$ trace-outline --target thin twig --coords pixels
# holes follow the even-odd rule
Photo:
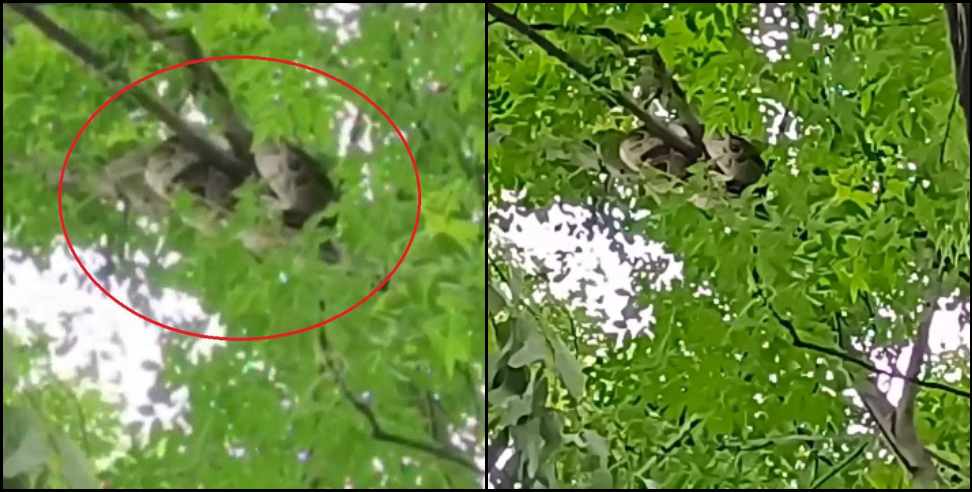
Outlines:
[[[899,378],[924,387],[936,389],[960,396],[967,399],[971,396],[969,390],[965,390],[940,383],[924,381],[916,377],[905,377],[888,370],[879,368],[867,362],[838,349],[823,346],[802,340],[792,322],[780,315],[767,297],[763,289],[759,288],[758,293],[764,305],[770,312],[773,317],[790,335],[792,344],[796,347],[807,349],[837,358],[865,369],[871,372]],[[755,268],[752,273],[755,281],[759,284],[759,275]]]
[[[650,51],[646,49],[633,48],[631,41],[623,37],[616,32],[608,28],[603,27],[591,29],[579,26],[567,26],[551,23],[532,23],[527,26],[536,31],[559,31],[593,37],[600,37],[616,45],[627,56],[634,56],[646,54]]]
[[[867,447],[867,443],[865,443],[860,446],[854,452],[830,470],[827,474],[822,477],[815,483],[811,485],[810,489],[817,489],[827,481],[849,465],[852,462],[860,456]]]
[[[337,382],[340,393],[367,421],[371,430],[371,436],[377,440],[388,442],[429,454],[441,459],[455,463],[475,472],[481,471],[472,460],[461,454],[450,446],[442,446],[421,441],[389,432],[382,427],[377,416],[370,405],[358,397],[350,390],[344,377],[328,352],[330,347],[326,340],[325,332],[321,331],[320,336],[322,348],[324,352],[324,365],[332,374]]]
[[[664,457],[670,453],[675,449],[681,446],[683,442],[704,419],[694,419],[671,443],[670,443],[662,448],[659,453]]]
[[[530,304],[521,298],[513,299],[514,303],[518,303],[521,305],[537,320],[541,320],[542,318],[539,312]],[[512,292],[512,284],[509,278],[495,265],[491,259],[488,262],[502,282],[504,282],[510,289]]]
[[[909,377],[897,374],[889,370],[879,368],[869,363],[854,357],[840,350],[805,341],[800,338],[792,322],[782,317],[768,301],[764,298],[766,304],[774,318],[791,334],[793,345],[799,348],[805,348],[835,357],[868,370],[868,371],[902,379],[924,387],[936,389],[960,396],[967,399],[971,396],[969,391],[956,388],[941,383],[925,381],[914,377]]]

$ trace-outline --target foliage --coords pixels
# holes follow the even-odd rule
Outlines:
[[[201,366],[188,363],[189,339],[168,333],[165,379],[191,388],[190,433],[155,431],[149,444],[100,473],[116,487],[272,487],[319,486],[472,487],[480,480],[477,471],[407,445],[376,438],[366,415],[342,394],[341,385],[370,396],[370,407],[386,433],[447,448],[446,437],[429,431],[436,423],[484,437],[479,424],[468,427],[467,419],[485,420],[482,398],[484,343],[476,321],[483,318],[483,226],[474,222],[482,213],[481,182],[485,157],[482,98],[485,84],[482,7],[465,5],[365,6],[356,15],[358,36],[340,42],[336,26],[314,21],[313,4],[160,4],[143,6],[175,30],[191,31],[206,55],[250,54],[294,60],[329,72],[353,84],[379,104],[405,132],[419,165],[424,194],[420,229],[408,257],[387,288],[358,310],[325,327],[331,354],[321,353],[318,331],[270,342],[230,345]],[[333,162],[328,170],[345,193],[328,213],[339,218],[335,231],[306,229],[299,239],[257,260],[228,234],[254,226],[261,213],[242,205],[230,219],[226,235],[203,236],[186,225],[195,206],[178,200],[158,232],[144,230],[84,189],[85,180],[123,152],[155,140],[161,125],[125,96],[96,118],[75,151],[67,175],[81,184],[79,193],[65,197],[64,218],[75,246],[95,245],[102,235],[119,238],[131,247],[154,252],[161,236],[166,250],[183,255],[176,267],[152,269],[153,281],[197,295],[209,312],[219,313],[229,336],[266,335],[313,324],[355,303],[388,272],[406,246],[415,218],[416,180],[403,148],[383,119],[351,92],[308,72],[270,63],[234,60],[212,63],[259,141],[286,138]],[[17,246],[49,248],[59,231],[53,181],[72,139],[91,112],[122,86],[104,80],[5,7],[16,42],[4,55],[4,226]],[[62,5],[43,8],[43,12],[134,78],[185,59],[154,41],[108,5]],[[374,151],[338,157],[337,124],[348,103],[365,108]],[[190,85],[187,70],[176,70],[149,81],[149,87],[169,84],[163,100],[175,106]],[[330,267],[307,260],[324,237],[335,237],[347,253],[347,261]],[[422,395],[434,396],[442,415],[434,418],[421,408]],[[322,374],[324,357],[340,365],[341,378]],[[363,194],[363,165],[368,165],[373,201]],[[297,460],[298,451],[314,449],[306,464]],[[228,447],[246,447],[243,458],[229,455]],[[458,452],[472,463],[476,450]]]
[[[902,344],[911,339],[915,323],[874,319],[871,303],[909,314],[928,287],[915,279],[940,277],[945,291],[969,296],[969,149],[962,112],[955,110],[957,96],[942,8],[936,4],[824,6],[816,25],[843,25],[841,37],[810,28],[792,34],[783,58],[773,63],[742,32],[755,27],[756,7],[744,4],[492,4],[517,18],[595,74],[587,78],[495,16],[488,19],[489,193],[496,198],[501,190],[522,191],[526,206],[544,206],[554,201],[611,203],[623,209],[651,211],[639,220],[624,218],[623,229],[660,241],[685,260],[684,280],[669,290],[642,289],[638,302],[654,307],[653,335],[610,350],[585,347],[586,334],[566,357],[554,357],[559,338],[570,335],[562,318],[530,317],[521,306],[530,295],[517,295],[496,305],[495,339],[489,349],[490,439],[504,444],[511,434],[514,449],[524,457],[516,479],[540,485],[640,487],[902,487],[910,484],[902,467],[872,457],[872,435],[847,435],[847,426],[860,420],[860,411],[839,396],[857,372],[819,348],[840,349],[835,318],[846,318],[851,338],[876,330],[875,345]],[[635,120],[605,96],[605,87],[621,92],[629,90],[647,53],[659,54],[711,133],[730,132],[763,144],[771,170],[756,188],[732,199],[703,179],[690,180],[672,193],[638,194],[626,201],[600,182],[592,148],[600,133],[634,128]],[[968,487],[968,354],[946,363],[961,374],[958,394],[924,389],[917,405],[920,436],[933,449],[947,449],[960,470],[947,483]],[[795,115],[798,138],[787,138],[770,125],[769,101],[776,101]],[[563,359],[582,362],[586,383],[581,394],[564,375]],[[705,196],[716,205],[702,209],[686,196]],[[497,273],[489,279],[497,293],[507,285]],[[555,452],[543,447],[552,440],[563,444]],[[696,295],[701,286],[712,290],[713,296]],[[547,426],[552,413],[563,426]],[[509,388],[514,373],[520,386]]]
[[[27,371],[30,360],[38,360],[38,355],[15,345],[4,333],[3,351],[4,373],[4,488],[100,488],[95,475],[95,468],[89,457],[107,457],[113,446],[112,433],[118,430],[112,410],[105,405],[95,391],[89,390],[79,397],[65,385],[48,376],[45,384],[24,386],[20,375]]]

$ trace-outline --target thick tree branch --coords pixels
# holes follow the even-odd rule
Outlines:
[[[969,43],[969,29],[970,5],[966,3],[946,3],[945,7],[949,31],[949,36],[953,54],[954,66],[956,81],[959,92],[960,103],[965,111],[967,126],[972,119],[970,112],[970,75],[968,47]]]
[[[187,67],[197,82],[198,86],[208,92],[209,100],[213,102],[216,114],[225,125],[227,138],[236,156],[244,160],[250,159],[253,135],[232,103],[228,90],[218,74],[206,63],[199,63]],[[127,3],[115,3],[111,6],[141,27],[149,37],[166,45],[174,52],[179,53],[189,59],[199,59],[205,56],[197,41],[188,30],[174,30],[167,27],[147,10]]]
[[[528,26],[536,31],[553,30],[604,39],[617,46],[626,58],[636,58],[639,66],[643,69],[650,64],[657,79],[658,86],[654,88],[663,91],[669,91],[675,95],[674,99],[678,104],[665,110],[675,110],[681,123],[689,133],[692,144],[698,148],[703,148],[704,128],[692,110],[688,105],[686,95],[680,84],[675,80],[658,51],[653,49],[635,47],[635,43],[627,37],[605,27],[600,27],[591,29],[578,26],[565,26],[549,23],[535,23]]]
[[[515,477],[516,471],[520,469],[522,458],[521,452],[515,452],[505,464],[502,468],[496,468],[487,475],[487,480],[492,479],[496,489],[514,489],[517,484]],[[520,483],[520,489],[531,489],[530,483]]]
[[[499,458],[507,448],[509,444],[508,431],[504,430],[494,439],[487,444],[486,474],[487,476],[487,482],[491,483],[499,489],[503,489],[512,488],[513,480],[507,473],[505,469],[495,466]]]
[[[647,130],[660,139],[667,145],[680,151],[692,162],[698,159],[704,154],[701,149],[670,131],[667,126],[663,124],[643,109],[629,96],[613,89],[605,82],[597,77],[596,72],[573,57],[513,15],[493,4],[486,3],[486,8],[488,13],[501,23],[506,25],[523,35],[551,56],[558,60],[586,80],[589,85],[600,93],[608,100],[621,106],[642,121]]]
[[[915,402],[919,386],[912,381],[918,379],[928,348],[928,338],[938,296],[938,290],[936,286],[930,292],[924,304],[924,310],[912,346],[907,368],[904,373],[895,375],[905,381],[897,408],[891,404],[872,378],[858,380],[855,384],[855,389],[860,397],[865,409],[874,422],[883,440],[912,478],[917,486],[924,488],[933,487],[939,478],[930,453],[922,443],[917,433],[915,418]],[[841,343],[848,351],[856,356],[861,356],[842,333]],[[868,311],[873,312],[869,302]]]
[[[331,355],[324,331],[322,330],[319,335],[324,355],[323,365],[333,376],[338,384],[338,388],[343,398],[349,402],[367,421],[371,430],[371,436],[377,440],[388,442],[429,454],[443,460],[455,463],[475,472],[481,471],[472,460],[462,454],[453,447],[433,444],[402,436],[384,430],[370,404],[362,400],[351,391],[339,368],[335,364]]]
[[[181,141],[213,165],[236,180],[241,181],[251,174],[252,166],[243,162],[194,130],[190,124],[164,105],[157,99],[138,87],[133,87],[129,92],[145,109],[156,116],[172,130]],[[112,82],[127,83],[128,76],[121,68],[110,64],[101,56],[76,37],[62,28],[47,16],[32,6],[12,4],[8,6],[30,22],[49,38],[57,43],[95,70],[101,76]]]
[[[500,443],[495,442],[487,444],[487,452],[486,467],[487,473],[491,472],[495,467],[498,460],[506,448],[506,443]]]

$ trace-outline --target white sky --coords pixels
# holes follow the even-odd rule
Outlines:
[[[17,262],[20,252],[10,247],[4,234],[3,261],[3,322],[5,330],[26,340],[34,340],[37,334],[27,328],[34,324],[51,339],[47,349],[54,375],[83,389],[98,389],[108,402],[118,404],[122,424],[143,423],[140,438],[145,438],[151,421],[158,419],[166,430],[176,425],[188,431],[187,421],[175,417],[188,408],[188,388],[172,388],[172,406],[153,403],[146,392],[156,381],[157,373],[142,366],[147,360],[161,365],[160,336],[183,336],[166,332],[135,317],[105,297],[81,272],[65,247],[60,245],[49,257],[50,267],[41,271],[31,260]],[[225,332],[217,316],[209,317],[201,309],[197,300],[171,289],[162,289],[162,296],[151,301],[156,312],[163,312],[175,319],[207,319],[207,333],[218,334]],[[105,287],[123,302],[131,304],[127,281],[121,284],[113,276]],[[90,251],[78,250],[90,271],[95,271],[104,260],[99,254]],[[194,354],[206,353],[226,342],[209,340],[196,340]],[[137,409],[150,404],[156,415],[143,416]],[[119,436],[121,450],[132,445],[128,435]],[[135,292],[152,298],[144,284]],[[30,379],[35,384],[42,381],[43,375],[35,373]],[[91,363],[97,368],[92,372]]]

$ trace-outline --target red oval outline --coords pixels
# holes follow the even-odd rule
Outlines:
[[[58,213],[62,232],[72,255],[84,273],[102,293],[124,309],[139,318],[169,331],[198,338],[226,341],[258,341],[274,339],[300,334],[321,327],[346,315],[369,300],[388,283],[400,267],[411,248],[418,230],[422,203],[422,188],[417,162],[405,136],[389,115],[382,108],[363,92],[347,82],[322,70],[290,60],[253,55],[222,55],[189,60],[157,70],[128,84],[113,95],[95,110],[79,130],[66,154],[59,177],[57,193]],[[368,293],[346,309],[319,322],[309,326],[271,335],[243,337],[229,337],[203,334],[174,327],[158,321],[141,313],[122,302],[110,293],[87,269],[77,253],[70,239],[64,218],[62,198],[64,179],[69,161],[78,141],[98,114],[122,95],[145,81],[163,73],[199,63],[232,59],[258,60],[285,64],[304,69],[325,77],[352,91],[379,112],[393,128],[404,146],[413,167],[417,191],[415,221],[408,243],[394,266],[378,285]]]

